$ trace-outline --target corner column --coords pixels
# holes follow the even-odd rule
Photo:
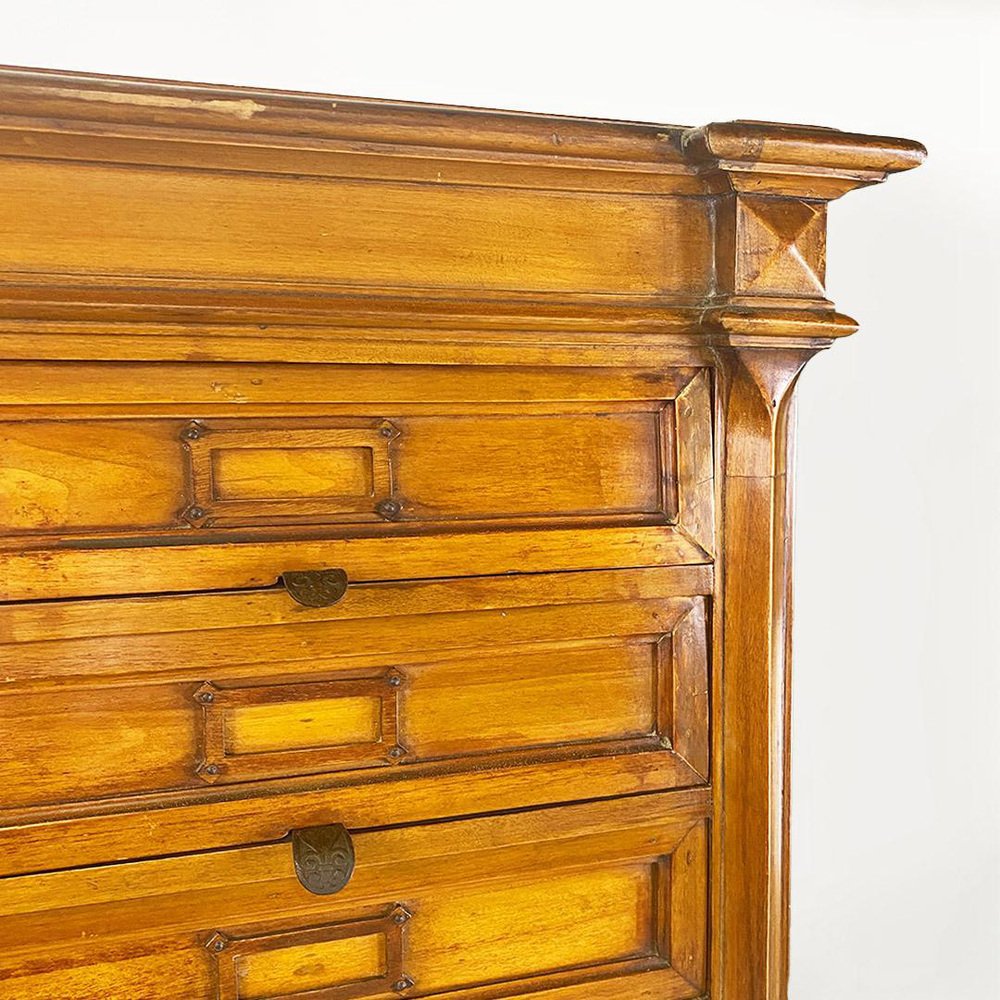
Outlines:
[[[825,292],[827,202],[854,188],[883,180],[891,172],[917,166],[925,154],[919,143],[851,135],[825,129],[733,122],[691,131],[684,136],[684,151],[706,176],[715,195],[716,289],[705,313],[705,327],[718,355],[717,435],[722,517],[716,633],[713,782],[715,786],[712,877],[714,925],[711,996],[717,1000],[786,1000],[789,958],[789,765],[792,596],[792,464],[795,384],[807,360],[838,338],[855,332],[855,321],[836,312]]]

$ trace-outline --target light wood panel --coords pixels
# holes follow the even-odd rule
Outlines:
[[[0,186],[9,193],[0,212],[0,269],[11,272],[170,277],[176,279],[316,282],[334,286],[432,287],[575,293],[702,295],[707,291],[710,213],[704,200],[570,192],[507,191],[501,200],[491,191],[471,186],[416,185],[324,178],[235,175],[230,172],[133,166],[126,169],[95,164],[25,163],[0,158]],[[101,239],[84,246],[74,236],[74,221],[83,211]],[[678,253],[666,234],[683,229],[688,233],[687,252]]]
[[[328,747],[337,747],[376,741],[381,734],[378,700],[370,697],[356,696],[336,696],[336,683],[330,687],[331,698],[318,697],[286,702],[238,705],[226,712],[225,726],[228,748],[234,756],[265,754],[286,750],[293,751]]]
[[[346,990],[359,983],[364,984],[366,980],[381,980],[386,970],[384,939],[379,935],[362,935],[323,943],[319,945],[290,945],[267,954],[254,953],[243,958],[239,966],[237,991],[232,995],[249,1000],[258,1000],[277,995],[299,994],[339,987]]]

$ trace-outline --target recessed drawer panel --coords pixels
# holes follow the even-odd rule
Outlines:
[[[2,426],[6,492],[3,525],[14,534],[113,533],[196,528],[576,517],[676,516],[673,499],[665,493],[676,472],[662,465],[673,439],[662,408],[606,413],[584,411],[542,415],[393,415],[393,419],[253,419],[33,421]]]
[[[479,1000],[540,994],[552,1000],[683,1000],[703,996],[705,987],[708,890],[707,792],[691,791],[494,817],[352,833],[338,827],[302,830],[285,842],[11,879],[0,903],[0,997],[86,1000],[110,997],[339,1000],[416,996]]]
[[[261,547],[280,543],[290,560],[317,538],[335,546],[330,557],[359,580],[573,569],[706,561],[713,549],[713,471],[709,374],[705,369],[488,369],[317,365],[166,365],[128,367],[140,382],[107,384],[108,372],[73,371],[65,405],[6,410],[0,402],[0,599],[208,589],[264,583]],[[58,399],[62,367],[13,365],[2,396],[30,401],[35,377]]]
[[[0,822],[18,823],[49,804],[76,802],[78,812],[99,812],[109,799],[131,809],[215,795],[231,784],[271,795],[275,782],[294,779],[352,786],[354,796],[369,794],[374,819],[389,782],[490,769],[531,774],[551,763],[574,762],[585,775],[587,764],[629,758],[664,787],[706,781],[708,772],[708,570],[678,569],[349,586],[341,601],[329,607],[305,607],[284,590],[18,605],[0,607],[0,647],[6,663],[0,705],[8,750],[0,759],[5,805]],[[482,786],[477,809],[490,808],[489,787]],[[615,793],[632,787],[621,775]]]
[[[191,421],[179,433],[185,445],[189,504],[181,515],[192,524],[235,524],[352,520],[374,520],[393,496],[393,461],[388,443],[399,434],[389,421],[353,421],[345,419],[277,427],[274,422],[236,421]]]

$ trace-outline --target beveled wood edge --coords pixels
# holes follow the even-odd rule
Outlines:
[[[445,995],[452,1000],[557,1000],[620,1000],[622,988],[627,988],[629,1000],[699,1000],[699,990],[675,969],[665,964],[665,959],[655,956],[614,961],[592,966],[579,966],[567,970],[518,979],[492,985],[449,990]],[[646,989],[657,991],[647,994]]]
[[[166,631],[176,633],[304,622],[376,620],[404,615],[432,614],[542,606],[546,607],[613,602],[621,600],[669,600],[713,595],[715,569],[710,563],[684,566],[668,565],[529,574],[438,578],[351,584],[344,601],[332,606],[311,608],[292,604],[283,588],[274,586],[248,590],[222,590],[113,598],[99,596],[29,603],[0,603],[0,648],[83,638],[154,635]],[[14,683],[5,676],[0,683]]]
[[[677,126],[344,96],[272,89],[196,83],[7,66],[0,68],[0,92],[3,102],[0,125],[30,124],[60,132],[69,124],[99,124],[119,135],[135,127],[162,138],[202,129],[238,142],[240,137],[337,140],[456,151],[574,159],[619,160],[678,167],[681,173],[693,173],[676,142],[684,128]]]
[[[33,804],[0,810],[0,841],[19,843],[28,851],[32,844],[27,830],[44,839],[53,826],[86,832],[105,821],[123,829],[142,824],[142,816],[189,816],[191,808],[215,817],[243,816],[247,803],[270,809],[277,801],[284,816],[293,815],[298,805],[324,794],[337,801],[355,817],[354,826],[374,827],[384,824],[384,801],[397,799],[402,791],[433,792],[434,781],[464,781],[463,794],[445,809],[440,804],[404,825],[464,815],[487,815],[525,808],[553,807],[565,803],[704,787],[710,783],[704,774],[676,750],[664,747],[659,735],[617,740],[581,742],[559,747],[471,753],[462,757],[433,758],[400,765],[361,765],[348,769],[261,775],[137,793],[116,798],[88,799]],[[512,793],[503,807],[494,807],[491,797],[495,785],[504,796],[517,780],[546,784],[550,771],[586,783],[590,774],[596,779],[592,788],[583,786],[568,799],[565,788],[549,784],[545,791]],[[266,839],[256,835],[249,819],[232,830],[222,846],[282,838],[282,833]],[[141,856],[156,854],[150,847]],[[179,853],[199,850],[188,846]],[[0,876],[7,872],[0,861]],[[54,860],[49,867],[63,867]]]
[[[911,169],[921,164],[928,153],[922,143],[913,140],[846,132],[815,126],[737,120],[688,130],[681,137],[681,147],[692,162],[699,163],[708,175],[715,175],[718,189],[730,188],[739,192],[795,196],[824,201],[832,200],[855,188],[883,181],[889,174]]]
[[[70,122],[102,125],[107,135],[120,135],[129,128],[146,128],[163,139],[174,133],[201,129],[237,140],[241,136],[338,139],[433,149],[556,158],[563,163],[577,159],[614,160],[637,170],[652,164],[690,174],[713,172],[722,163],[808,167],[822,171],[881,175],[918,166],[927,153],[922,144],[909,140],[844,132],[825,127],[739,120],[693,128],[683,126],[352,97],[271,89],[191,83],[121,76],[6,66],[0,67],[1,127],[29,125],[63,133]]]
[[[507,1000],[621,1000],[623,984],[627,984],[629,1000],[707,1000],[707,996],[695,990],[684,978],[671,968],[631,973],[626,977],[616,977],[589,981],[567,986],[534,990],[528,993],[505,993]]]
[[[399,364],[521,364],[531,351],[530,365],[620,365],[623,349],[708,349],[717,345],[751,346],[756,343],[801,341],[801,346],[825,346],[858,330],[857,321],[831,308],[751,307],[706,303],[677,307],[648,302],[588,302],[583,296],[557,303],[518,303],[509,296],[481,303],[456,301],[454,310],[426,310],[426,300],[373,299],[369,310],[339,309],[317,316],[275,296],[270,302],[237,310],[185,305],[143,306],[101,302],[101,290],[97,288],[76,306],[60,303],[21,304],[0,298],[0,361],[191,361],[268,361],[323,363],[373,363],[387,355]]]
[[[254,797],[224,795],[213,801],[190,800],[162,808],[70,816],[0,827],[0,879],[36,873],[50,873],[165,857],[197,856],[249,845],[272,846],[283,841],[290,831],[289,816],[294,815],[299,827],[339,822],[352,831],[385,829],[384,793],[366,783],[329,788],[325,786],[276,788],[270,796]],[[651,763],[641,753],[623,756],[555,761],[538,765],[517,765],[471,772],[451,771],[414,777],[392,784],[393,822],[389,829],[468,820],[513,817],[542,810],[572,811],[654,809],[669,815],[671,820],[706,819],[711,815],[712,790],[674,755],[667,756],[667,774],[659,763]],[[451,803],[446,816],[442,817],[441,801]],[[692,780],[677,780],[686,773]]]
[[[282,571],[332,565],[344,567],[353,583],[402,578],[391,567],[408,565],[407,580],[430,579],[456,575],[456,568],[464,567],[464,576],[490,576],[537,566],[548,572],[608,569],[662,565],[696,565],[713,561],[701,547],[676,526],[665,524],[595,528],[509,529],[441,534],[431,546],[420,534],[364,537],[321,537],[302,540],[222,542],[210,548],[193,538],[181,545],[118,545],[114,547],[38,548],[31,550],[0,550],[0,601],[13,602],[67,598],[246,589],[272,586]],[[207,564],[204,558],[207,550],[214,557]]]
[[[641,830],[660,826],[665,836],[657,846],[668,851],[678,847],[694,825],[710,822],[710,790],[697,788],[570,802],[531,804],[519,809],[477,814],[428,815],[426,819],[402,824],[381,822],[364,826],[350,824],[351,836],[380,840],[391,850],[379,855],[370,855],[365,866],[372,869],[405,865],[432,852],[433,857],[444,860],[465,853],[480,853],[469,834],[492,828],[491,850],[501,851],[537,842],[538,819],[545,819],[545,841],[550,844],[580,839],[582,827],[595,832],[628,831],[629,845],[619,845],[620,857],[648,858],[650,847]],[[261,857],[283,856],[289,847],[291,829],[264,840],[218,840],[190,849],[144,854],[127,854],[119,859],[52,867],[34,872],[38,878],[26,880],[13,873],[19,890],[18,905],[9,907],[4,917],[34,912],[45,907],[46,883],[58,886],[71,894],[80,883],[90,885],[93,875],[118,883],[125,874],[121,861],[138,869],[172,870],[195,883],[215,865],[238,865],[238,855],[255,854]],[[336,811],[333,803],[326,811]],[[372,903],[382,895],[375,893]]]
[[[923,162],[927,152],[923,144],[913,140],[840,131],[826,127],[743,120],[712,124],[684,133],[683,144],[696,157],[706,153],[717,160],[747,164],[751,163],[808,166],[837,170],[868,171],[884,174],[911,169]]]

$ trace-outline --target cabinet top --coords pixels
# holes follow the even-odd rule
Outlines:
[[[667,336],[828,339],[854,331],[854,322],[836,312],[825,294],[826,202],[919,164],[926,152],[919,142],[805,126],[742,120],[693,128],[0,67],[0,275],[0,358],[54,356],[68,347],[85,357],[169,356],[185,350],[159,333],[142,338],[142,323],[307,324],[324,327],[543,331],[657,333]],[[88,337],[98,322],[131,324],[88,339],[51,339],[52,322],[89,322]],[[246,357],[243,341],[209,336],[198,356]],[[275,360],[293,346],[275,339]]]

